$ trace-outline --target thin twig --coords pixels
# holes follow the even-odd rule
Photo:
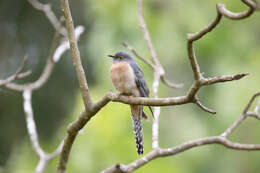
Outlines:
[[[137,0],[138,12],[138,17],[140,26],[142,31],[144,35],[144,38],[148,47],[149,51],[150,54],[154,64],[158,66],[160,66],[160,63],[158,59],[155,51],[153,47],[149,32],[146,25],[143,14],[143,7],[142,3],[143,4],[142,0]]]
[[[178,89],[183,88],[184,85],[180,83],[180,84],[173,83],[166,79],[165,75],[161,75],[161,81],[167,86],[171,88],[173,88]]]
[[[57,48],[54,53],[53,57],[53,61],[56,62],[58,62],[61,57],[65,52],[66,51],[70,49],[69,41],[68,40],[64,40]],[[76,27],[75,30],[75,36],[77,41],[79,40],[82,33],[84,32],[85,28],[82,26],[80,25]]]
[[[206,137],[204,138],[192,140],[179,145],[175,147],[162,149],[163,148],[155,148],[151,151],[139,159],[127,165],[120,164],[118,163],[102,171],[102,173],[113,173],[117,172],[126,173],[132,172],[142,166],[148,163],[154,159],[161,157],[171,156],[196,147],[212,144],[217,144],[222,145],[228,148],[236,150],[248,150],[246,151],[255,150],[260,150],[260,144],[246,144],[233,142],[226,138],[226,137],[232,133],[235,128],[245,120],[246,116],[243,114],[240,118],[223,133],[219,136]],[[255,97],[259,96],[260,94],[260,93],[256,93],[249,102],[245,109],[246,110],[248,106],[250,106]]]
[[[59,21],[54,12],[52,11],[51,6],[50,4],[43,4],[41,3],[37,0],[28,0],[28,1],[34,8],[43,12],[52,25],[55,29],[55,30],[61,32],[59,33],[66,37],[67,33],[66,34],[66,30],[62,25],[61,29],[60,26]]]
[[[23,84],[11,83],[6,84],[5,87],[12,90],[19,91],[23,91],[27,89],[34,90],[36,90],[42,87],[47,81],[52,73],[52,71],[55,65],[59,60],[65,51],[69,49],[69,47],[65,45],[69,44],[68,40],[63,42],[59,44],[60,36],[59,32],[56,32],[52,42],[51,50],[49,56],[48,56],[46,64],[40,76],[36,81],[28,83]],[[84,27],[82,26],[77,26],[75,30],[76,40],[80,40],[79,39],[81,35],[84,31]],[[61,27],[61,22],[60,25]]]
[[[123,41],[122,44],[124,47],[128,49],[138,58],[148,65],[153,69],[155,70],[156,68],[156,66],[151,62],[137,53],[137,51],[131,46],[129,46],[127,42]]]
[[[2,86],[7,85],[7,84],[12,82],[17,79],[20,79],[26,77],[31,74],[31,71],[22,72],[23,69],[26,62],[27,62],[28,58],[29,57],[25,56],[22,61],[21,64],[15,73],[16,74],[14,74],[6,79],[4,80],[0,80],[0,86]]]
[[[258,97],[260,94],[260,92],[257,92],[259,93],[254,94],[247,105],[243,111],[243,112],[239,119],[234,122],[226,131],[221,134],[222,137],[226,137],[228,136],[241,124],[248,116],[249,115],[248,112],[249,109],[256,97]]]
[[[43,86],[49,77],[52,72],[53,67],[55,63],[52,59],[54,53],[57,46],[58,46],[60,33],[61,32],[57,31],[56,32],[53,39],[49,57],[48,57],[46,65],[44,70],[42,74],[39,78],[39,79],[32,83],[24,84],[7,83],[5,86],[10,89],[12,89],[18,91],[23,91],[24,105],[24,109],[26,120],[27,129],[30,139],[32,146],[32,147],[39,158],[39,161],[35,170],[36,173],[43,173],[45,169],[48,162],[59,154],[63,145],[63,140],[61,143],[56,149],[53,153],[46,153],[41,147],[39,142],[38,135],[34,118],[33,110],[32,105],[32,91],[38,89]],[[20,71],[21,72],[25,63],[25,59],[21,66],[17,71],[16,74],[21,75]],[[61,21],[59,24],[60,28],[61,26]]]
[[[198,40],[211,31],[218,25],[223,15],[231,19],[242,19],[248,17],[253,13],[252,6],[248,0],[244,0],[242,1],[251,8],[247,12],[237,13],[231,13],[218,4],[217,7],[217,16],[213,22],[195,34],[187,34],[187,49],[191,66],[193,71],[195,81],[190,88],[186,96],[173,97],[169,98],[157,98],[157,92],[159,81],[156,77],[159,71],[157,68],[161,67],[158,60],[152,45],[150,37],[144,20],[143,13],[142,0],[138,0],[138,16],[141,27],[152,58],[156,68],[154,73],[155,79],[153,85],[153,95],[156,97],[152,99],[142,98],[129,98],[124,96],[120,96],[111,92],[107,93],[107,95],[100,100],[99,105],[106,104],[109,100],[116,101],[128,104],[137,104],[159,106],[164,106],[173,104],[176,105],[178,104],[193,103],[197,104],[201,109],[210,113],[216,113],[200,103],[196,94],[201,87],[205,85],[210,85],[215,83],[231,81],[240,79],[247,75],[247,73],[233,75],[219,76],[211,78],[204,78],[200,70],[194,51],[194,41]],[[219,136],[208,137],[187,142],[176,147],[164,149],[160,149],[158,142],[158,121],[154,120],[153,129],[153,150],[141,158],[127,165],[120,164],[118,163],[102,171],[102,173],[131,172],[135,170],[154,159],[158,157],[170,156],[182,152],[191,148],[208,144],[220,144],[230,149],[243,150],[260,150],[260,144],[244,144],[232,142],[226,138],[246,117],[249,108],[256,96],[254,96],[248,104],[244,111],[243,115],[221,135]],[[259,111],[258,106],[255,110]]]
[[[122,41],[122,45],[126,48],[130,50],[134,55],[145,63],[147,64],[155,71],[160,68],[161,68],[163,67],[159,67],[148,60],[140,55],[136,50],[136,49],[129,45],[128,44],[128,43],[124,41],[123,43]],[[173,83],[166,79],[165,74],[160,74],[160,78],[163,83],[167,86],[171,88],[180,89],[178,88],[183,88],[183,84],[177,84]]]
[[[216,111],[208,108],[202,104],[199,100],[197,96],[195,96],[194,103],[202,109],[207,112],[212,114],[216,114]]]
[[[230,75],[226,75],[218,76],[211,78],[203,78],[202,83],[202,85],[211,85],[217,83],[226,82],[236,80],[238,80],[250,74],[248,73],[240,73],[242,74]]]

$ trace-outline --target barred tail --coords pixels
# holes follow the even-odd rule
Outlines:
[[[131,105],[132,121],[134,131],[135,135],[136,144],[138,155],[143,154],[143,136],[142,121],[142,117],[143,107],[138,105]]]

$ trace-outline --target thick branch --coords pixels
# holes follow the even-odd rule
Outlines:
[[[59,173],[64,173],[66,170],[67,163],[69,158],[70,151],[74,141],[77,135],[79,130],[83,128],[85,125],[91,118],[96,112],[91,110],[97,110],[97,112],[100,108],[99,109],[95,108],[95,106],[92,102],[89,92],[87,81],[86,79],[84,70],[81,62],[80,55],[80,54],[75,36],[73,22],[69,6],[68,0],[61,0],[62,11],[63,11],[66,23],[66,26],[68,34],[71,52],[78,79],[80,87],[81,93],[82,94],[85,107],[85,111],[83,111],[77,120],[71,124],[69,126],[67,130],[67,135],[65,138],[59,161],[57,171]]]
[[[85,108],[88,109],[91,107],[92,103],[89,92],[87,81],[85,76],[86,76],[81,62],[79,49],[78,48],[77,41],[75,35],[74,29],[73,22],[69,6],[69,4],[68,0],[61,0],[62,11],[63,11],[65,19],[67,32],[70,45],[71,52],[74,64],[74,66],[76,70],[80,88],[84,103],[85,104]]]

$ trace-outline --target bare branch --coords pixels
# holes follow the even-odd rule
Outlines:
[[[243,112],[243,114],[246,114],[254,101],[256,98],[257,97],[260,95],[260,92],[259,92],[255,94],[254,94],[252,98],[251,98],[249,102],[245,108]],[[256,109],[258,109],[257,107]]]
[[[260,106],[260,98],[258,102],[258,103],[254,110],[255,113],[258,114],[259,114]]]
[[[104,173],[115,173],[114,170],[117,170],[118,172],[127,173],[132,172],[142,166],[159,157],[163,157],[175,155],[187,150],[197,147],[212,144],[219,144],[231,149],[238,150],[248,150],[246,151],[255,150],[260,150],[260,144],[243,144],[232,142],[229,140],[223,137],[219,136],[211,136],[213,137],[208,137],[194,140],[186,142],[178,146],[170,148],[162,149],[157,149],[153,150],[141,158],[133,162],[128,165],[117,164],[113,166],[110,167],[110,169],[106,169],[101,172]]]
[[[223,15],[231,19],[242,19],[251,15],[254,10],[250,0],[244,0],[242,1],[251,8],[247,12],[237,13],[232,13],[226,10],[223,5],[217,5],[217,16],[214,21],[200,31],[194,34],[187,34],[187,49],[195,80],[188,92],[186,96],[173,97],[167,98],[157,98],[157,92],[159,84],[159,80],[158,77],[164,76],[164,70],[160,72],[161,66],[154,50],[151,41],[144,19],[143,15],[142,0],[138,0],[138,15],[140,24],[153,61],[155,65],[153,89],[153,99],[147,98],[133,98],[118,95],[111,92],[107,93],[105,97],[103,97],[99,103],[99,105],[105,105],[109,100],[116,101],[128,104],[138,104],[156,106],[160,106],[175,105],[189,103],[194,103],[206,112],[213,113],[217,113],[213,110],[211,110],[203,105],[199,100],[196,94],[201,87],[205,85],[211,85],[215,83],[231,81],[240,79],[249,74],[245,73],[234,75],[219,76],[211,78],[204,78],[200,70],[194,51],[194,42],[202,37],[215,28],[220,21]],[[242,150],[260,150],[260,144],[244,144],[232,142],[226,138],[236,127],[240,125],[245,118],[251,114],[247,112],[249,108],[257,94],[256,94],[248,104],[240,118],[231,125],[224,133],[219,136],[208,137],[187,142],[178,146],[172,148],[162,149],[159,147],[158,136],[158,119],[155,118],[153,125],[153,150],[141,158],[127,165],[117,164],[106,169],[101,173],[127,172],[131,172],[158,157],[174,155],[194,147],[210,144],[219,144],[231,149]],[[251,116],[255,113],[259,117],[258,110],[259,112],[260,102]],[[160,109],[158,109],[158,117],[159,119]]]
[[[247,116],[246,114],[242,114],[239,119],[232,124],[226,131],[219,136],[206,137],[204,138],[192,140],[184,143],[175,147],[162,149],[162,148],[157,147],[152,150],[152,151],[145,155],[141,158],[127,165],[117,164],[110,167],[102,171],[102,173],[109,173],[120,172],[126,173],[131,172],[148,163],[152,160],[159,157],[163,157],[175,155],[184,151],[188,150],[192,148],[210,144],[219,144],[231,149],[238,150],[248,150],[246,151],[255,150],[260,150],[260,144],[245,144],[233,142],[227,139],[226,137],[232,133],[236,127],[237,127],[245,120]],[[244,110],[248,110],[248,109],[256,97],[260,95],[260,92],[254,95],[249,102]]]
[[[59,42],[60,36],[59,32],[56,32],[52,42],[52,44],[49,57],[48,56],[47,61],[43,71],[39,78],[35,81],[31,83],[22,84],[10,83],[6,84],[5,87],[12,90],[19,91],[23,91],[28,89],[32,90],[36,90],[38,89],[46,83],[52,73],[55,63],[57,63],[65,51],[69,49],[70,48],[66,46],[68,43],[68,41],[66,41],[62,42],[59,46]],[[80,40],[79,39],[84,30],[84,27],[82,26],[77,26],[75,30],[76,40]],[[61,22],[60,25],[61,27]]]
[[[140,26],[142,31],[144,35],[144,38],[148,47],[149,51],[150,54],[153,61],[155,65],[160,66],[161,66],[159,61],[158,60],[156,53],[153,47],[149,32],[148,31],[144,18],[143,13],[143,9],[142,0],[137,0],[138,6],[137,4],[138,8],[138,17]]]
[[[128,45],[127,42],[123,41],[125,42],[122,42],[122,45],[126,48],[130,50],[134,55],[145,63],[149,65],[155,72],[157,68],[160,68],[158,67],[151,62],[145,58],[141,56],[138,53],[133,47]],[[178,88],[183,88],[183,84],[176,84],[171,82],[166,79],[165,74],[161,74],[160,79],[161,77],[162,82],[167,86],[171,88],[180,89]]]
[[[53,60],[52,59],[54,53],[57,46],[58,46],[60,34],[57,30],[53,38],[52,43],[52,44],[49,57],[48,56],[47,61],[43,71],[41,75],[36,81],[31,83],[23,84],[10,83],[6,84],[6,88],[17,91],[33,90],[37,90],[38,89],[47,82],[48,79],[52,72],[53,68],[55,64]],[[60,25],[61,27],[61,22]]]
[[[254,9],[253,8],[249,8],[247,11],[236,13],[230,11],[226,9],[225,5],[223,4],[217,4],[218,11],[223,15],[228,18],[234,20],[238,20],[246,18],[250,16],[254,11]]]
[[[152,127],[152,148],[158,148],[159,146],[159,123],[160,111],[160,107],[155,107],[154,112],[154,119]],[[158,91],[160,79],[160,74],[155,69],[154,74],[154,79],[152,89],[153,98],[158,98]]]
[[[258,97],[260,94],[260,92],[259,92],[255,94],[254,94],[252,98],[251,98],[249,102],[243,111],[243,112],[239,119],[232,124],[226,131],[221,134],[221,136],[226,137],[230,135],[247,117],[249,115],[247,114],[249,109],[256,97]]]
[[[48,162],[59,154],[63,145],[63,142],[61,142],[61,143],[53,153],[49,154],[45,152],[44,151],[41,147],[39,143],[38,134],[36,128],[33,111],[32,104],[32,98],[31,100],[32,95],[32,91],[30,90],[26,90],[23,92],[24,104],[24,110],[26,117],[27,130],[29,135],[32,146],[35,152],[38,156],[40,160],[39,161],[37,166],[35,170],[36,173],[43,173],[44,170]]]
[[[167,86],[171,88],[173,88],[178,89],[183,88],[183,84],[179,84],[173,83],[166,79],[165,75],[161,75],[161,81]]]
[[[66,51],[70,49],[69,41],[68,40],[64,40],[57,48],[54,53],[53,57],[53,61],[56,62],[58,62],[61,57],[65,52]],[[84,32],[85,28],[82,26],[77,26],[75,29],[75,36],[77,41],[78,41],[82,33]]]
[[[90,96],[87,81],[85,75],[85,74],[81,61],[76,38],[73,23],[69,6],[68,0],[61,0],[62,11],[63,11],[66,23],[66,27],[68,35],[70,46],[70,48],[74,64],[74,66],[76,70],[79,83],[80,87],[81,93],[82,94],[85,107],[85,111],[83,111],[77,120],[71,124],[68,128],[67,135],[64,140],[64,144],[62,148],[61,154],[58,165],[57,172],[59,173],[63,173],[65,172],[69,156],[72,145],[80,129],[82,129],[85,125],[91,118],[101,107],[97,108],[95,104],[93,104],[93,103]],[[103,102],[100,105],[98,102],[98,106],[102,106]]]
[[[128,45],[127,42],[123,41],[122,44],[124,47],[128,49],[138,58],[148,65],[154,70],[156,69],[155,65],[151,62],[145,58],[139,55],[135,49],[131,46]]]
[[[218,76],[211,78],[204,78],[202,84],[205,85],[211,85],[216,83],[225,82],[236,80],[238,80],[250,74],[248,73],[240,73],[242,74],[230,75],[226,75]]]
[[[26,120],[27,128],[29,135],[33,148],[39,157],[44,157],[45,153],[41,148],[40,146],[36,129],[35,121],[34,120],[33,111],[32,107],[31,100],[32,91],[30,90],[25,90],[23,94],[24,102],[24,111],[26,116]]]
[[[41,159],[41,157],[36,167],[35,172],[36,173],[43,173],[45,168],[48,163],[49,162],[45,159]]]
[[[7,88],[18,91],[23,91],[24,105],[24,109],[26,120],[27,129],[33,149],[39,158],[39,161],[35,170],[36,173],[43,173],[44,170],[48,162],[59,154],[63,145],[63,141],[61,143],[53,153],[46,153],[41,147],[39,142],[38,135],[36,128],[36,125],[34,119],[31,96],[32,98],[32,91],[38,89],[45,84],[49,77],[52,72],[55,63],[52,58],[57,46],[59,42],[60,32],[57,30],[55,34],[53,39],[49,57],[48,56],[47,62],[43,71],[39,79],[32,83],[24,84],[6,83],[5,86]],[[23,68],[25,63],[26,58],[22,63],[21,67],[19,68],[14,76],[14,80],[15,79],[28,75],[28,72],[24,73],[19,73],[21,72]],[[59,24],[59,29],[61,28],[61,21]]]
[[[155,107],[154,110],[154,118],[152,126],[152,148],[154,149],[159,147],[159,121],[160,111],[160,107]]]
[[[194,103],[202,109],[207,112],[212,114],[216,114],[216,111],[214,110],[212,110],[203,105],[199,100],[197,96],[195,96]]]
[[[139,105],[152,106],[165,106],[178,105],[186,103],[190,103],[191,101],[188,97],[184,96],[175,97],[161,98],[154,98],[136,97],[131,97],[125,96],[110,92],[108,92],[106,96],[110,100],[114,102],[119,102],[127,104]],[[103,99],[106,101],[108,100]]]
[[[65,19],[66,25],[70,46],[72,56],[74,64],[74,66],[76,70],[79,83],[81,92],[82,94],[84,103],[87,110],[92,106],[92,101],[89,92],[87,81],[85,76],[86,76],[82,65],[80,57],[80,53],[78,47],[74,29],[73,22],[69,6],[68,0],[61,0],[62,11],[63,11]]]
[[[255,118],[258,120],[260,120],[260,115],[254,112],[248,112],[247,115],[248,116]]]
[[[64,36],[66,36],[67,35],[66,30],[64,27],[60,28],[59,20],[58,19],[54,13],[51,8],[51,5],[49,4],[43,4],[41,3],[37,0],[28,0],[29,3],[36,9],[41,11],[45,14],[47,18],[50,22],[56,31],[58,31]]]
[[[43,71],[39,78],[35,82],[23,84],[10,83],[13,81],[27,76],[30,74],[30,71],[22,73],[21,72],[27,59],[25,58],[16,73],[4,81],[0,81],[0,85],[4,85],[6,88],[17,91],[22,91],[24,100],[24,110],[26,117],[26,121],[27,129],[33,149],[39,158],[39,161],[35,170],[36,173],[43,173],[44,170],[49,161],[58,155],[61,151],[65,142],[62,141],[53,153],[46,153],[41,147],[39,141],[35,123],[34,118],[31,98],[33,90],[36,90],[40,88],[46,83],[50,76],[54,67],[55,63],[58,62],[63,53],[69,48],[69,41],[63,41],[59,47],[60,33],[66,37],[66,31],[62,24],[63,18],[61,18],[59,22],[56,17],[49,4],[42,4],[37,0],[27,0],[35,8],[44,12],[46,16],[55,28],[56,32],[52,42],[50,53]],[[73,39],[78,40],[80,36],[84,31],[84,26],[78,26],[75,30],[75,34]]]
[[[15,73],[16,74],[14,74],[6,79],[4,80],[0,80],[0,86],[3,86],[17,79],[20,79],[26,77],[31,74],[31,71],[23,72],[22,71],[27,60],[28,59],[26,55],[24,58],[25,59],[23,59],[21,64]]]
[[[194,50],[194,44],[193,46],[194,41],[195,41],[201,38],[209,32],[213,30],[217,25],[220,21],[222,16],[221,15],[220,13],[217,13],[217,15],[216,19],[207,26],[200,31],[194,34],[187,34],[187,47],[189,58],[194,75],[194,79],[196,80],[200,80],[202,77],[198,63],[196,59],[196,56]]]

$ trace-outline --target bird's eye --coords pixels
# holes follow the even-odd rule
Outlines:
[[[118,59],[123,59],[123,57],[122,56],[118,56]]]

